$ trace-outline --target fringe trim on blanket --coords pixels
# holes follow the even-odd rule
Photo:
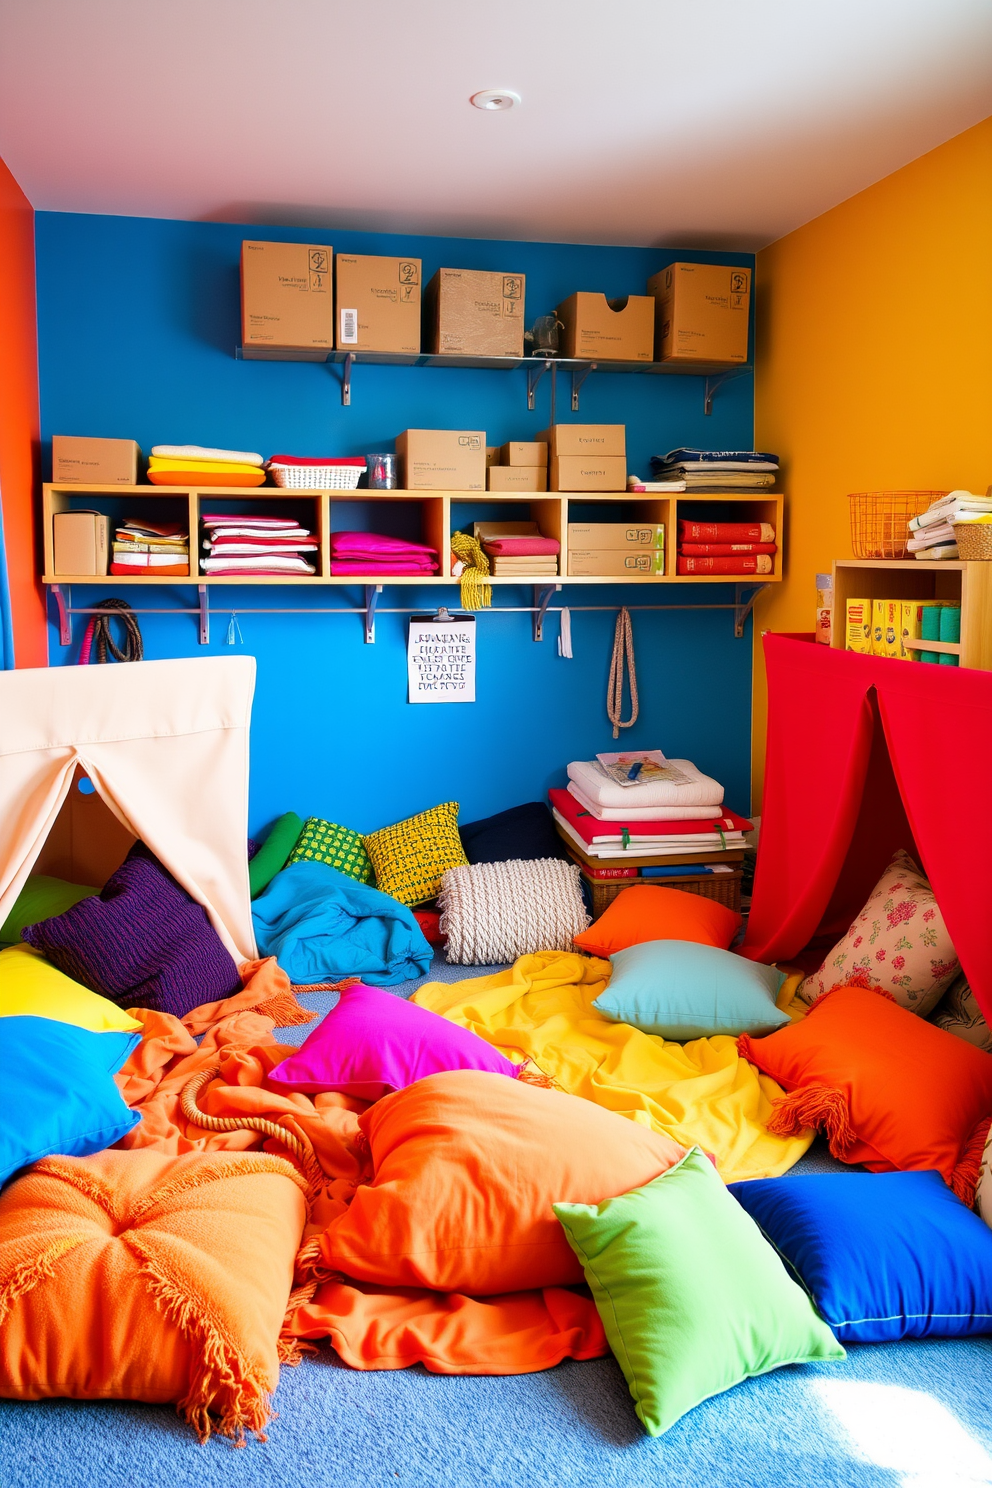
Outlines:
[[[177,1404],[177,1409],[204,1443],[215,1429],[224,1436],[233,1438],[236,1446],[245,1446],[247,1431],[266,1442],[265,1427],[273,1417],[270,1391],[256,1368],[223,1338],[216,1324],[158,1268],[137,1235],[130,1233],[122,1238],[125,1244],[139,1256],[143,1275],[161,1312],[176,1326],[189,1346],[191,1361],[188,1391]]]
[[[859,990],[868,990],[898,1005],[897,1000],[891,992],[879,986],[865,982],[853,980],[842,983],[838,983],[818,995],[809,1006],[811,1011],[815,1008],[821,1006],[834,992],[851,988]]]
[[[359,977],[347,977],[339,981],[331,983],[303,984],[294,984],[294,991],[300,993],[310,993],[330,991],[341,991],[361,981]]]
[[[295,1265],[295,1274],[298,1279],[297,1292],[312,1282],[315,1286],[319,1283],[336,1279],[338,1273],[324,1266],[321,1248],[321,1237],[318,1235],[305,1243],[297,1253]]]
[[[515,1078],[520,1082],[529,1084],[539,1088],[562,1091],[563,1088],[557,1080],[542,1071],[529,1057],[521,1065],[517,1066]]]
[[[91,1235],[75,1233],[63,1235],[46,1246],[36,1254],[17,1265],[0,1286],[0,1325],[4,1321],[17,1299],[31,1291],[43,1281],[53,1276],[56,1263],[66,1254],[91,1239]]]
[[[301,1362],[304,1354],[318,1352],[317,1346],[308,1341],[297,1338],[289,1331],[298,1308],[311,1302],[318,1288],[317,1280],[312,1280],[298,1287],[291,1292],[277,1346],[277,1350],[280,1363],[295,1366]]]
[[[264,1016],[272,1018],[277,1027],[286,1027],[313,1022],[317,1015],[300,1004],[292,991],[281,991],[258,1003],[250,1010]]]
[[[831,1154],[842,1161],[856,1141],[856,1133],[851,1125],[847,1101],[842,1091],[822,1085],[810,1085],[774,1100],[767,1128],[770,1134],[786,1137],[800,1135],[803,1130],[814,1129],[826,1133]]]
[[[964,1147],[950,1179],[950,1188],[969,1208],[974,1206],[977,1186],[980,1175],[982,1158],[992,1125],[992,1118],[981,1118]]]

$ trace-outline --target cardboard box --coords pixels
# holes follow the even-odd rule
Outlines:
[[[590,455],[616,457],[625,457],[625,425],[558,424],[538,435],[539,441],[547,442],[550,456],[583,456]]]
[[[547,492],[548,473],[546,466],[507,466],[501,465],[488,468],[488,490],[495,492]]]
[[[622,456],[603,456],[589,454],[553,456],[551,461],[549,489],[553,491],[579,492],[590,491],[619,493],[626,490],[626,459]]]
[[[53,482],[119,485],[137,485],[139,461],[142,453],[134,440],[63,436],[55,435],[52,441],[53,469]]]
[[[108,570],[109,538],[109,517],[94,511],[78,510],[58,513],[53,514],[53,568],[56,575],[76,576],[81,575],[106,575]]]
[[[510,442],[503,445],[500,450],[500,463],[505,466],[521,466],[525,467],[548,466],[548,446],[546,442]]]
[[[243,241],[241,258],[242,340],[244,350],[260,349],[313,352],[314,360],[322,360],[334,346],[332,275],[332,249],[329,245],[250,241]]]
[[[830,646],[832,633],[833,584],[832,574],[816,574],[815,641]]]
[[[634,549],[664,549],[665,537],[664,524],[637,523],[569,523],[567,531],[568,550],[627,551]]]
[[[576,577],[619,576],[631,574],[663,575],[665,571],[665,555],[663,550],[582,549],[574,550],[569,546],[568,555],[568,575]]]
[[[486,446],[486,463],[487,467],[498,466],[501,462],[501,448],[498,446]]]
[[[654,343],[655,303],[652,295],[634,295],[608,301],[602,293],[577,292],[557,307],[557,316],[562,324],[561,353],[565,358],[586,358],[650,363],[653,359]]]
[[[675,263],[662,270],[648,281],[647,291],[656,301],[656,355],[658,361],[747,363],[751,269],[707,264]]]
[[[523,357],[525,276],[486,271],[441,268],[426,287],[424,298],[424,348],[430,354]]]
[[[872,649],[872,601],[868,599],[848,599],[846,613],[845,649],[869,655]]]
[[[400,457],[403,488],[409,490],[459,490],[484,492],[486,488],[486,440],[484,431],[442,430],[414,430],[406,430],[396,438],[396,453]]]
[[[419,355],[421,336],[421,259],[338,254],[335,260],[335,332],[337,348]]]

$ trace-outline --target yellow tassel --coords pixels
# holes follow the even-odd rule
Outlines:
[[[453,553],[467,565],[460,578],[460,594],[462,607],[467,610],[475,610],[491,606],[492,592],[491,585],[485,582],[490,573],[489,560],[478,540],[465,532],[454,532],[451,536],[450,546]]]

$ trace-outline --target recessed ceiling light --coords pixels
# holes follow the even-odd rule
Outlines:
[[[479,91],[471,97],[470,102],[477,108],[489,111],[505,111],[520,103],[520,96],[514,91],[502,89]]]

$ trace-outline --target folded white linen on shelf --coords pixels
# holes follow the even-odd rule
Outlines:
[[[724,788],[715,780],[705,775],[689,760],[671,759],[668,763],[689,779],[687,784],[676,784],[669,780],[622,786],[609,779],[594,761],[570,762],[566,768],[569,779],[576,782],[589,801],[601,808],[622,809],[625,817],[631,817],[640,809],[664,806],[721,806],[724,798]]]
[[[570,780],[567,787],[569,792],[593,818],[606,822],[637,821],[650,822],[697,820],[712,820],[720,814],[720,806],[678,806],[644,807],[639,809],[602,807],[592,800],[575,781]]]
[[[245,464],[260,467],[264,464],[262,455],[257,453],[198,446],[194,445],[173,445],[163,444],[152,447],[151,455],[156,458]]]

